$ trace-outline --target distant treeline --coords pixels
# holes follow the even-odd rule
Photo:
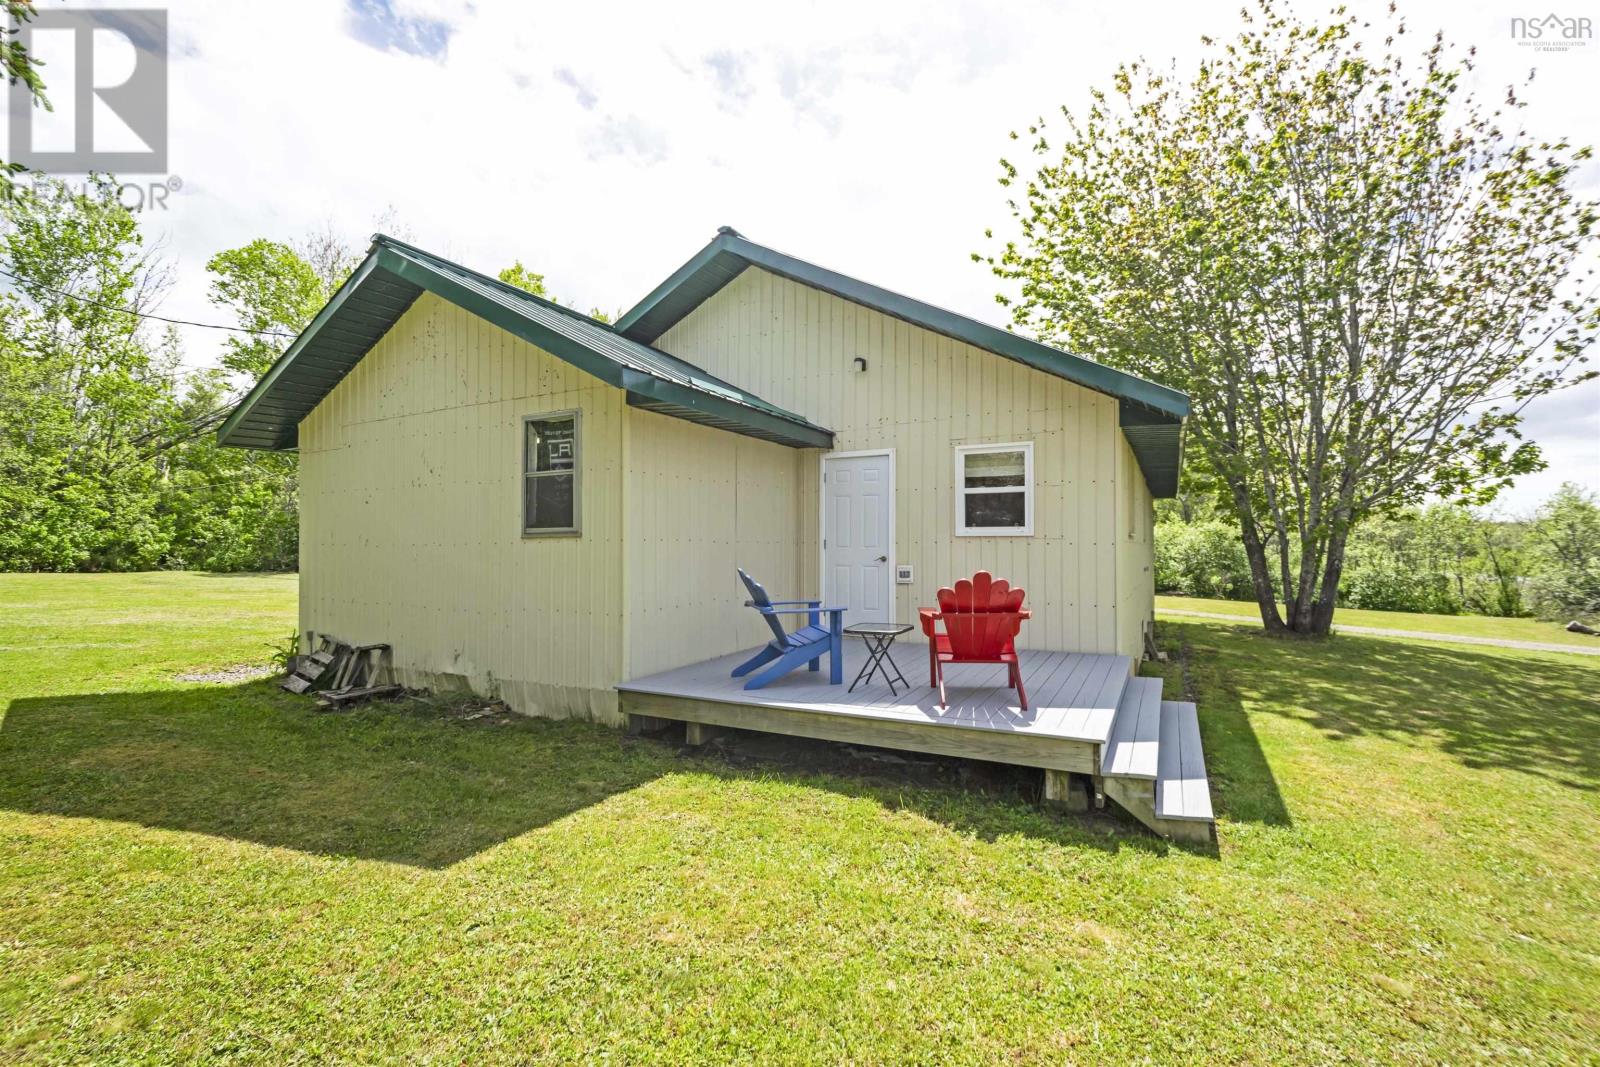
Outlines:
[[[360,263],[362,250],[345,242],[330,223],[290,243],[263,238],[214,254],[207,262],[212,325],[231,329],[214,365],[196,368],[185,362],[176,325],[161,318],[161,298],[171,285],[173,267],[142,233],[139,216],[119,204],[116,179],[99,175],[78,189],[45,177],[30,186],[0,184],[0,494],[0,570],[293,570],[298,564],[297,457],[293,454],[219,448],[214,433],[238,402]],[[549,299],[544,277],[518,262],[500,272],[501,280]],[[391,208],[372,221],[375,228],[406,237]]]
[[[0,442],[0,570],[293,569],[297,561],[296,456],[219,448],[214,432],[231,408],[347,274],[352,256],[328,234],[292,246],[263,240],[219,253],[207,263],[215,322],[254,332],[232,332],[217,366],[186,368],[176,326],[151,317],[171,282],[172,267],[142,234],[138,216],[118,204],[115,180],[100,176],[81,193],[44,178],[30,188],[16,185],[0,207]]]
[[[1518,520],[1495,518],[1465,507],[1442,504],[1375,517],[1359,525],[1352,535],[1337,598],[1340,606],[1388,611],[1591,619],[1600,614],[1600,507],[1594,494],[1567,483],[1530,517]],[[1156,579],[1159,592],[1253,601],[1249,569],[1237,527],[1219,514],[1196,513],[1192,504],[1187,510],[1165,505],[1156,529]]]

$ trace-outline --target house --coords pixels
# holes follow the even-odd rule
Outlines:
[[[727,674],[723,661],[766,640],[735,573],[741,565],[783,598],[814,594],[849,608],[847,621],[912,620],[940,586],[984,568],[1026,589],[1032,615],[1019,640],[1037,709],[1008,709],[991,685],[931,716],[921,686],[908,699],[914,727],[900,747],[1002,758],[1094,780],[1113,751],[1117,721],[1148,734],[1137,781],[1154,782],[1161,702],[1118,716],[1118,704],[1148,690],[1129,679],[1153,615],[1153,499],[1175,493],[1188,400],[1182,393],[778,252],[726,229],[611,326],[381,234],[355,272],[221,427],[224,445],[300,451],[302,633],[391,643],[400,680],[416,686],[466,684],[525,713],[623,723],[632,715],[726,725],[828,736],[864,721],[812,676],[762,691],[763,705],[728,696],[703,715],[647,682],[696,665],[707,680]],[[1071,754],[1029,759],[974,744],[1010,743],[1051,715],[1081,718]],[[817,710],[825,717],[796,723],[749,717]],[[906,670],[923,658],[907,646]]]

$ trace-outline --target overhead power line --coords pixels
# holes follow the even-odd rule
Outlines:
[[[32,281],[26,282],[10,271],[0,267],[0,273],[21,284],[25,284],[54,294],[58,296],[129,316],[179,325],[287,339],[292,339],[294,335],[282,331],[266,329],[256,329],[201,322],[136,311],[109,304],[90,298],[64,291]]]

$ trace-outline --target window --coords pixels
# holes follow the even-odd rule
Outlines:
[[[958,447],[956,453],[957,507],[957,534],[965,536],[1028,536],[1032,534],[1033,516],[1032,442]]]
[[[523,494],[523,526],[525,535],[574,534],[579,532],[579,414],[575,411],[529,416],[524,419]]]

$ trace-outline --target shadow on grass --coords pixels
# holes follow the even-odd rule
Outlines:
[[[1369,734],[1433,744],[1471,768],[1514,769],[1581,790],[1600,790],[1600,666],[1552,654],[1474,649],[1347,634],[1320,641],[1280,640],[1234,626],[1163,621],[1162,630],[1183,643],[1196,670],[1203,727],[1220,715],[1225,723],[1223,731],[1204,730],[1209,761],[1213,742],[1226,746],[1241,733],[1230,719],[1246,719],[1241,693],[1254,713],[1280,714],[1309,723],[1336,740]],[[1243,780],[1233,780],[1221,793],[1228,805],[1243,803],[1250,792]]]
[[[1037,809],[1027,791],[1034,775],[1006,777],[1011,770],[964,760],[885,759],[844,746],[798,746],[783,738],[781,755],[742,734],[707,756],[681,754],[672,734],[660,740],[634,738],[604,726],[493,715],[474,721],[448,717],[434,704],[404,700],[343,713],[325,713],[264,681],[246,685],[13,700],[0,723],[0,807],[23,812],[114,820],[341,857],[356,857],[438,869],[667,775],[699,772],[723,779],[778,779],[876,801],[889,809],[910,810],[964,833],[989,839],[1022,834],[1077,848],[1167,850],[1168,844],[1110,816],[1063,817]]]
[[[1260,823],[1273,826],[1289,826],[1293,823],[1273,772],[1250,721],[1233,679],[1233,668],[1215,648],[1196,649],[1189,633],[1163,620],[1158,631],[1164,647],[1177,658],[1167,668],[1147,661],[1142,670],[1167,676],[1163,697],[1196,702],[1209,787],[1216,815],[1233,821]]]

